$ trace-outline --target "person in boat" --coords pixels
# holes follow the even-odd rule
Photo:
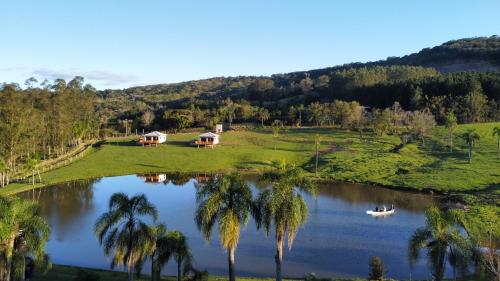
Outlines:
[[[393,210],[394,208],[394,204],[391,204],[390,210]]]
[[[386,212],[387,210],[386,206],[384,204],[383,208],[383,212]]]
[[[375,212],[378,212],[379,210],[378,206],[375,207]]]

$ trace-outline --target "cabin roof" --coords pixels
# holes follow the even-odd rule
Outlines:
[[[145,137],[157,137],[164,136],[166,137],[167,135],[163,133],[156,131],[155,131],[142,135]]]
[[[219,137],[219,135],[211,132],[207,132],[207,133],[202,134],[198,137],[209,137],[214,138]]]

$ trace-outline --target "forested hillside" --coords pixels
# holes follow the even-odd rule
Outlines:
[[[194,125],[209,126],[215,122],[220,122],[228,118],[221,113],[227,102],[236,103],[237,112],[228,119],[239,121],[259,121],[257,110],[268,110],[266,120],[278,120],[289,124],[293,123],[290,110],[292,106],[302,108],[316,102],[329,103],[335,100],[355,101],[368,108],[387,108],[398,102],[404,109],[411,110],[428,109],[433,113],[438,122],[442,122],[448,110],[455,112],[460,123],[497,120],[500,96],[500,74],[497,70],[500,65],[500,37],[492,36],[449,41],[437,47],[425,49],[417,53],[398,58],[392,57],[382,61],[363,63],[355,63],[329,68],[261,77],[218,77],[202,80],[171,84],[163,84],[130,88],[122,90],[107,90],[99,92],[99,107],[103,117],[117,126],[124,120],[133,128],[143,129],[143,118],[152,119],[149,124],[156,128],[177,126],[182,127]],[[307,122],[312,116],[306,116],[302,121]],[[144,112],[149,112],[147,116],[143,116]],[[452,68],[453,72],[444,71]],[[480,64],[484,66],[474,68]]]
[[[415,54],[408,55],[400,58],[397,57],[389,58],[383,63],[387,65],[417,65],[429,67],[433,67],[442,72],[465,71],[500,71],[500,39],[497,35],[491,37],[486,37],[472,38],[457,40],[453,40],[432,48],[426,48]]]

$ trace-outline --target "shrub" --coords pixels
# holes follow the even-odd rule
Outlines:
[[[384,279],[385,270],[383,262],[381,258],[376,256],[371,258],[369,263],[370,269],[369,281],[370,280],[372,280],[383,281]]]

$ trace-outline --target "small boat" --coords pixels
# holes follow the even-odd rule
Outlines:
[[[370,210],[366,211],[366,215],[367,214],[374,216],[383,216],[390,215],[394,213],[395,213],[395,208],[391,209],[385,210],[374,211],[376,210]]]

